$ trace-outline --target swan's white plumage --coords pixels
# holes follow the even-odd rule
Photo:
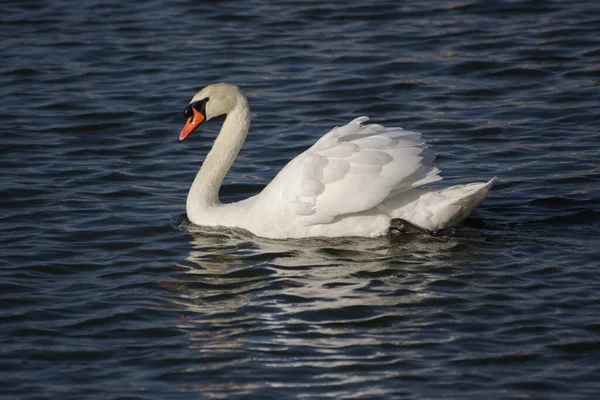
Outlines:
[[[397,195],[409,189],[440,180],[439,170],[432,165],[433,153],[424,142],[420,140],[420,134],[398,128],[386,128],[380,125],[363,125],[369,118],[361,116],[346,125],[335,128],[320,139],[310,148],[290,162],[277,176],[267,188],[265,193],[283,193],[282,197],[277,200],[289,199],[297,218],[302,218],[303,224],[326,224],[341,215],[363,212],[377,206],[392,194]]]
[[[247,133],[249,124],[249,111],[246,100],[236,87],[225,84],[210,85],[198,93],[192,101],[210,98],[206,105],[206,120],[226,112],[227,116],[220,134],[196,178],[188,195],[187,212],[191,222],[201,225],[237,227],[246,229],[259,236],[278,238],[317,236],[378,236],[386,233],[392,218],[402,218],[426,229],[439,229],[458,224],[471,213],[485,197],[493,182],[456,186],[440,190],[427,189],[422,186],[440,180],[439,171],[433,164],[435,154],[421,138],[420,133],[373,124],[366,124],[368,117],[357,118],[346,125],[335,128],[323,136],[311,147],[288,163],[260,194],[237,203],[221,204],[216,196],[223,178],[233,162]]]

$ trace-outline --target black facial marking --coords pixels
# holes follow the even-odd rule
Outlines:
[[[204,99],[197,101],[191,103],[184,109],[183,114],[186,119],[189,119],[193,117],[193,109],[197,110],[199,112],[203,115],[206,116],[206,102],[208,102],[209,98],[204,98]]]
[[[184,109],[183,114],[186,119],[188,119],[192,118],[193,115],[192,106],[190,105]]]

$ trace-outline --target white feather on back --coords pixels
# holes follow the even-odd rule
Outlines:
[[[420,138],[420,133],[404,130],[400,128],[386,128],[377,124],[361,125],[369,119],[361,116],[344,126],[335,128],[321,138],[310,148],[290,162],[263,191],[270,199],[277,192],[280,203],[274,207],[280,208],[285,207],[299,217],[304,217],[306,223],[327,223],[339,215],[354,213],[368,210],[377,206],[389,197],[419,186],[443,179],[438,175],[439,170],[431,165],[436,155]]]

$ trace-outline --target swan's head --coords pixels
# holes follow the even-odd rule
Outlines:
[[[239,98],[243,98],[239,89],[235,86],[224,83],[217,83],[206,87],[195,94],[188,106],[184,109],[183,114],[187,121],[179,136],[180,143],[205,121],[207,121],[214,117],[229,113],[236,105]]]

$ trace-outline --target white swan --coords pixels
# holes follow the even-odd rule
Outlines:
[[[434,231],[459,224],[484,200],[496,177],[486,183],[474,183],[435,190],[422,186],[442,179],[437,168],[433,167],[434,152],[420,138],[420,133],[373,124],[363,125],[369,118],[360,117],[343,126],[335,128],[321,138],[310,148],[289,162],[260,194],[238,202],[223,205],[218,198],[219,187],[241,148],[249,129],[250,117],[248,102],[237,87],[223,83],[209,85],[197,93],[184,111],[187,122],[179,136],[179,141],[183,140],[203,122],[223,114],[227,115],[219,134],[193,182],[187,198],[186,209],[189,220],[196,225],[242,228],[258,236],[277,239],[316,236],[352,236],[373,237],[386,234],[391,226],[403,226],[405,221],[424,230]]]

